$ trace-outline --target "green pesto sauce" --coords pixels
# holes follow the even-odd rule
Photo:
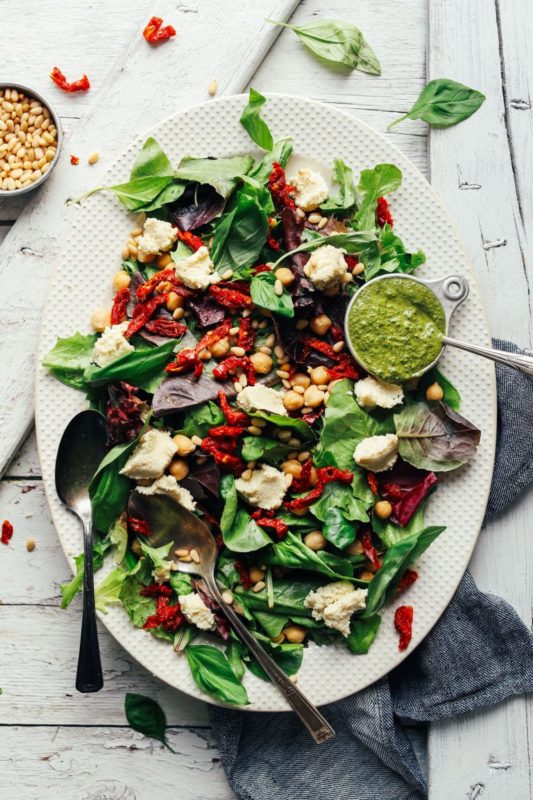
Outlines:
[[[403,382],[419,374],[439,356],[442,348],[442,336],[446,330],[445,314],[440,301],[429,288],[408,278],[393,278],[375,281],[362,289],[350,308],[347,325],[349,337],[358,359],[364,368],[382,380]]]

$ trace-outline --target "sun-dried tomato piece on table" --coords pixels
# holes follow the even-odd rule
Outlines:
[[[184,243],[188,247],[195,252],[205,245],[200,237],[196,235],[189,231],[182,231],[176,228],[178,240]]]
[[[153,16],[148,23],[143,31],[143,35],[147,42],[151,44],[158,44],[176,35],[176,31],[172,25],[163,26],[163,22],[162,18]]]
[[[52,80],[59,88],[68,93],[73,93],[81,91],[86,91],[90,89],[90,83],[88,77],[84,74],[81,79],[70,83],[58,67],[53,67],[50,77]]]
[[[156,319],[146,323],[145,328],[149,333],[157,335],[166,336],[170,338],[181,338],[188,330],[187,326],[182,323],[173,320],[162,318]]]
[[[10,541],[13,535],[14,528],[12,524],[8,520],[4,520],[2,524],[0,539],[1,543],[7,545]]]
[[[71,155],[70,157],[70,161],[71,165],[79,165],[80,160],[79,157],[75,156],[76,155]]]
[[[414,611],[412,606],[402,606],[396,609],[394,617],[394,624],[396,631],[400,634],[398,649],[401,651],[405,650],[408,646],[412,637],[412,627]]]
[[[379,197],[377,202],[376,213],[376,221],[378,226],[382,227],[386,224],[389,224],[392,228],[394,224],[393,218],[391,214],[389,204],[385,197]]]
[[[149,524],[144,520],[138,518],[132,517],[128,517],[127,520],[128,529],[133,533],[144,536],[151,536],[151,530]]]
[[[295,189],[295,187],[287,183],[286,178],[285,171],[278,162],[273,162],[272,169],[268,181],[268,188],[277,207],[284,208],[295,208],[295,202],[292,196],[291,196]]]
[[[123,288],[117,292],[113,300],[110,318],[111,325],[121,324],[126,317],[127,306],[130,299],[130,290],[127,288]]]
[[[397,586],[397,593],[399,594],[404,591],[408,588],[415,583],[419,576],[417,571],[407,568],[403,574]]]

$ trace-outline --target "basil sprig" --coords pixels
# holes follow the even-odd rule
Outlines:
[[[430,81],[422,91],[417,100],[409,112],[391,123],[388,127],[390,129],[395,125],[406,119],[420,119],[428,123],[431,127],[444,128],[455,125],[467,119],[478,110],[485,100],[485,95],[474,89],[450,79],[443,78]]]
[[[146,696],[133,693],[127,693],[125,699],[125,712],[128,722],[132,728],[146,736],[157,739],[168,749],[172,752],[175,752],[168,742],[166,736],[166,717],[164,712],[157,702]]]
[[[306,47],[316,55],[324,60],[334,64],[376,75],[381,75],[380,62],[372,49],[366,41],[362,33],[356,26],[349,22],[329,19],[319,20],[300,27],[269,19],[267,21],[280,26],[292,29]]]
[[[241,116],[240,121],[254,143],[260,147],[268,151],[272,150],[274,144],[272,135],[266,123],[260,116],[260,110],[266,102],[266,98],[253,88],[250,88],[248,104],[243,111]]]

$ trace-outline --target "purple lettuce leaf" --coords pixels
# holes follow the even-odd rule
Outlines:
[[[188,186],[177,202],[170,207],[170,221],[183,231],[192,231],[205,225],[222,213],[225,203],[224,198],[216,192],[214,188],[207,184],[193,184]]]
[[[159,417],[168,414],[190,409],[209,400],[216,400],[219,389],[223,389],[231,400],[235,395],[235,391],[231,382],[218,382],[204,372],[198,380],[194,380],[190,375],[182,375],[169,378],[163,381],[153,396],[152,409],[155,417]]]

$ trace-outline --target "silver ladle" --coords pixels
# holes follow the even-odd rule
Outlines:
[[[162,496],[148,496],[133,491],[128,502],[128,515],[147,521],[151,531],[150,546],[160,547],[171,542],[171,555],[176,549],[195,550],[199,557],[198,563],[174,560],[176,571],[197,575],[202,578],[207,588],[207,593],[218,605],[230,624],[298,716],[318,745],[335,738],[335,732],[319,711],[303,693],[292,682],[251,633],[231,606],[224,601],[217,585],[214,573],[218,553],[215,538],[205,523],[197,516],[169,498]]]

